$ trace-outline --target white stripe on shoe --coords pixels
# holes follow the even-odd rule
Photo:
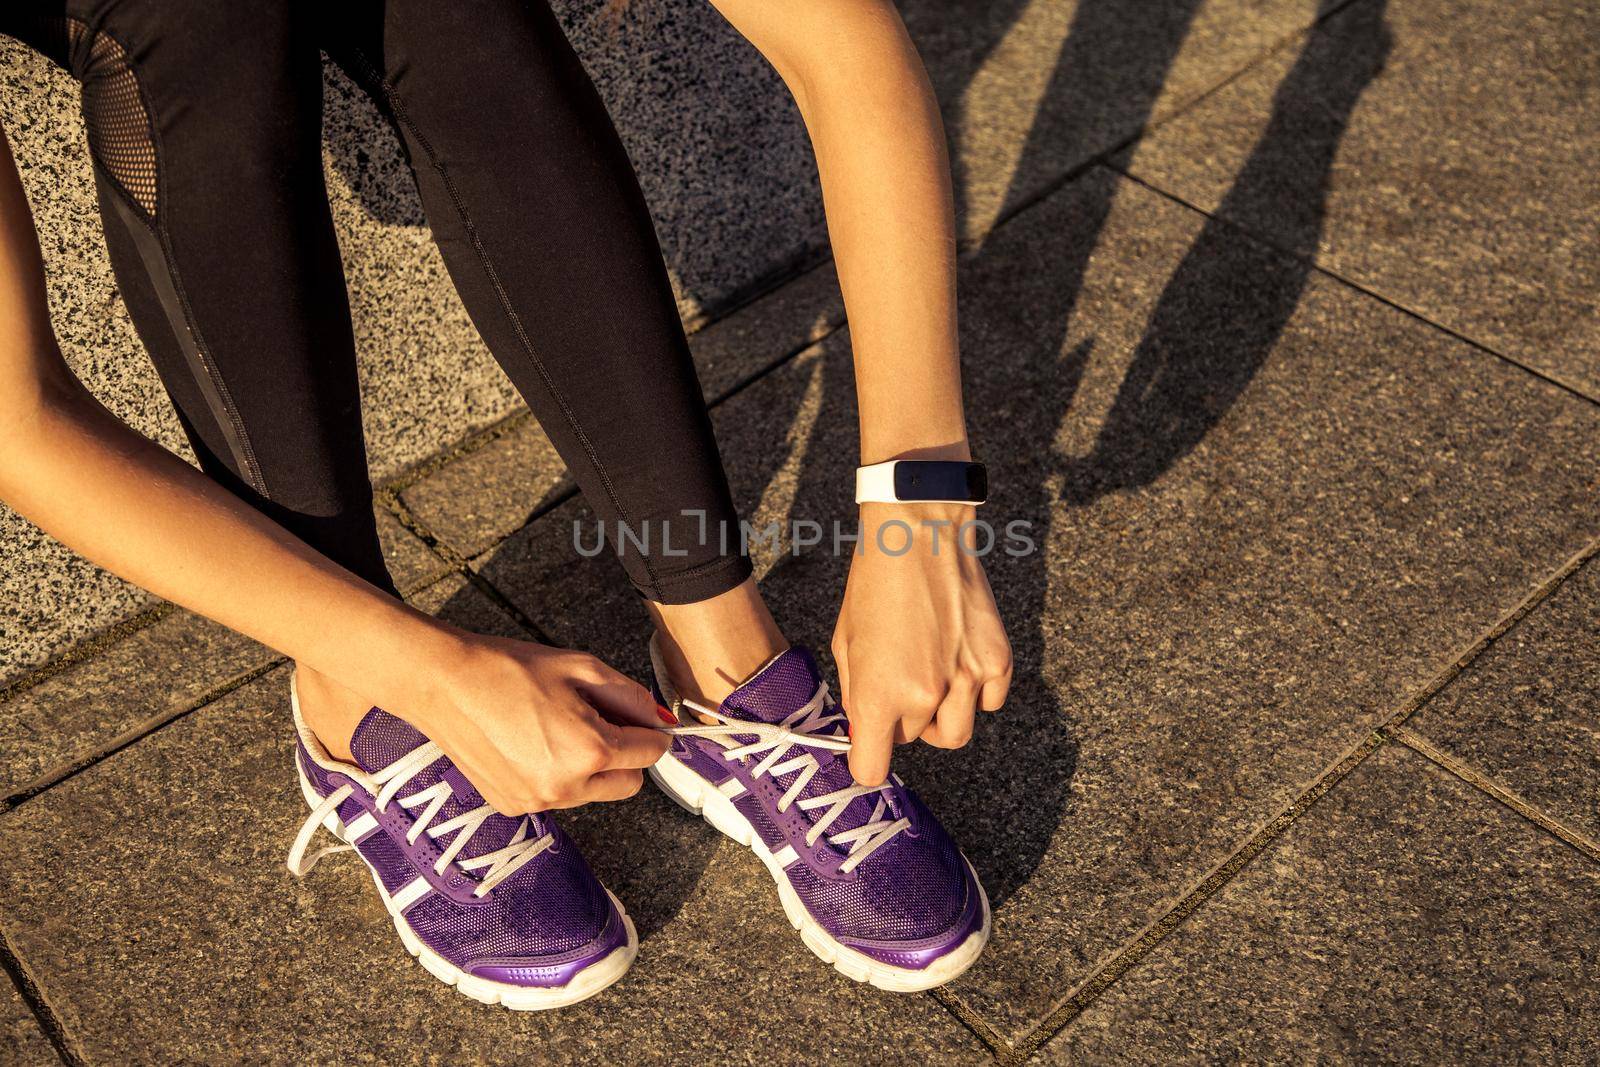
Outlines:
[[[426,878],[419,876],[403,886],[392,895],[387,895],[391,910],[396,913],[401,913],[432,890]]]
[[[379,828],[378,820],[369,812],[363,812],[360,816],[348,824],[345,829],[345,840],[351,844],[358,844],[368,835]]]

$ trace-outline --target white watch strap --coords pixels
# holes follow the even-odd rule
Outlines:
[[[898,502],[894,481],[894,469],[898,461],[889,461],[856,468],[856,503],[879,502]]]

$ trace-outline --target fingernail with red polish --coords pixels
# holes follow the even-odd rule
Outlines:
[[[656,707],[658,715],[665,724],[672,725],[676,725],[678,721],[677,716],[664,706],[658,705]]]

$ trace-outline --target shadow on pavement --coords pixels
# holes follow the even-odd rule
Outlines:
[[[1063,510],[1160,479],[1216,425],[1265,362],[1297,305],[1311,268],[1230,233],[1230,224],[1209,218],[1157,301],[1109,413],[1088,456],[1067,456],[1053,446],[1095,350],[1093,337],[1063,351],[1090,259],[1125,178],[1096,166],[1070,186],[1069,226],[1054,233],[1029,228],[1025,211],[1010,234],[961,266],[963,346],[974,447],[990,464],[994,493],[985,518],[1029,519],[1035,544],[1048,547]],[[912,745],[899,750],[897,766],[962,842],[998,907],[1025,885],[1048,851],[1069,805],[1079,751],[1061,681],[1072,665],[1048,662],[1051,632],[1072,623],[1050,592],[1053,558],[1043,550],[1021,558],[996,558],[989,570],[1016,654],[1013,690],[1005,712],[980,724],[972,746],[958,754]],[[1245,219],[1268,209],[1295,219],[1293,253],[1312,254],[1321,232],[1329,171],[1348,116],[1388,51],[1382,0],[1359,0],[1354,8],[1312,30],[1277,96],[1274,113],[1218,214]],[[1039,112],[1050,112],[1049,137],[1082,137],[1084,159],[1104,150],[1107,113],[1125,130],[1145,125],[1199,2],[1169,3],[1138,36],[1128,32],[1129,8],[1113,0],[1080,3]],[[644,938],[660,929],[694,889],[718,839],[648,787],[644,798],[626,805],[595,805],[565,817],[601,874],[627,901]],[[820,347],[821,400],[793,489],[790,515],[824,522],[854,518],[849,491],[856,454],[854,387],[846,336],[839,333]],[[827,650],[849,561],[815,551],[783,559],[763,581],[763,591],[792,640]],[[746,507],[783,473],[786,434],[804,414],[806,374],[793,375],[799,385],[762,401],[760,425],[718,429],[738,500]],[[1027,6],[1024,2],[967,4],[909,0],[908,23],[969,10],[970,19],[951,29],[970,35],[948,65],[932,71],[943,98],[956,96]],[[594,597],[573,631],[596,636],[586,648],[643,679],[644,614],[607,595]],[[573,562],[592,581],[626,589],[620,566],[610,560]],[[1039,169],[1032,156],[1046,150],[1038,132],[1030,136],[1015,174],[1023,181]],[[1314,85],[1325,106],[1314,117],[1282,106]],[[784,369],[750,389],[774,391]],[[571,552],[564,532],[549,541],[553,551]],[[1109,64],[1120,72],[1113,81],[1098,78]]]

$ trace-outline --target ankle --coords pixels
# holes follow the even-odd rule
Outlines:
[[[657,631],[657,643],[667,675],[678,695],[714,707],[774,657],[790,647],[759,594],[753,578],[709,600],[687,605],[648,604]]]
[[[351,743],[355,729],[372,706],[356,694],[328,677],[304,666],[296,666],[296,687],[302,720],[332,757],[347,762],[352,761]]]

